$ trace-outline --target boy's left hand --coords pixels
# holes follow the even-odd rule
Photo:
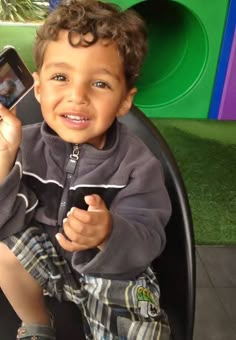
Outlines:
[[[110,212],[107,208],[104,202],[99,195],[93,195],[85,196],[85,201],[88,205],[88,209],[87,211],[77,208],[72,208],[67,217],[63,222],[63,226],[66,237],[60,233],[56,234],[57,240],[61,247],[70,252],[75,252],[88,249],[98,247],[101,251],[103,248],[103,246],[110,233],[112,225],[112,220]]]

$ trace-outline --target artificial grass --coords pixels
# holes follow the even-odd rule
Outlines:
[[[228,122],[203,120],[205,121],[152,119],[153,123],[157,126],[167,141],[171,148],[179,166],[186,186],[191,206],[194,224],[195,238],[197,244],[212,244],[225,245],[236,244],[236,178],[235,174],[236,158],[236,121]]]

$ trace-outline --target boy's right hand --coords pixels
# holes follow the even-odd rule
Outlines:
[[[4,179],[10,172],[15,160],[17,152],[21,142],[22,134],[21,122],[16,116],[16,112],[14,108],[11,112],[7,109],[0,103],[0,165],[1,163],[0,172],[0,181]]]

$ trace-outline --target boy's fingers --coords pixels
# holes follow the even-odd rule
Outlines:
[[[55,236],[58,242],[62,248],[70,252],[76,252],[87,249],[87,247],[82,245],[80,245],[67,239],[66,239],[64,235],[60,233],[57,233]]]
[[[5,107],[1,102],[0,104],[0,114],[3,115],[4,115],[11,112],[10,110]],[[13,107],[12,111],[12,113],[14,109]]]
[[[10,111],[1,104],[0,105],[0,121],[4,120],[6,123],[19,122],[19,120],[16,116],[16,108],[14,108]]]
[[[3,120],[3,119],[9,112],[0,102],[0,121]]]
[[[74,219],[86,224],[91,224],[91,217],[88,211],[81,209],[77,208],[73,208],[68,212],[67,217],[71,222]]]
[[[69,237],[69,239],[76,241],[76,234],[78,237],[78,235],[86,237],[91,238],[94,236],[94,229],[92,228],[88,228],[88,224],[80,221],[72,216],[69,218],[64,219],[63,223],[63,227],[67,237]],[[92,225],[90,222],[89,226]],[[74,234],[74,238],[73,236]]]
[[[70,221],[67,219],[66,218],[63,222],[63,227],[65,235],[69,238],[69,240],[76,242],[81,243],[81,238],[86,238],[86,244],[88,243],[93,236],[94,233],[92,229],[80,223],[78,225],[78,221]],[[83,239],[82,242],[83,244]]]
[[[60,244],[63,248],[68,247],[70,248],[65,248],[69,251],[75,251],[87,249],[95,247],[99,244],[104,240],[104,228],[103,228],[99,225],[98,227],[90,225],[90,226],[77,224],[78,222],[74,224],[69,222],[69,218],[65,218],[67,219],[64,219],[63,224],[64,234],[61,235],[63,236],[65,240],[77,245],[76,246],[75,248],[71,247],[71,244],[67,243]],[[62,242],[64,241],[62,238]]]
[[[107,207],[105,203],[99,195],[95,194],[91,195],[89,195],[84,198],[86,203],[87,203],[89,207],[88,206],[88,211],[99,210],[107,210]]]
[[[13,110],[12,108],[10,112],[14,114],[16,117],[17,110],[16,112],[16,107],[13,108]]]
[[[99,216],[102,211],[101,209],[92,208],[92,209],[85,210],[77,208],[72,208],[68,213],[67,217],[69,222],[67,223],[71,223],[72,226],[74,220],[75,225],[76,223],[77,225],[78,221],[84,224],[85,225],[92,225],[96,224],[100,222],[100,216]]]

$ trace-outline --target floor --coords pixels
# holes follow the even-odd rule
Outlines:
[[[196,246],[197,277],[196,306],[196,311],[194,335],[194,340],[236,340],[236,246],[225,247],[213,246]]]

